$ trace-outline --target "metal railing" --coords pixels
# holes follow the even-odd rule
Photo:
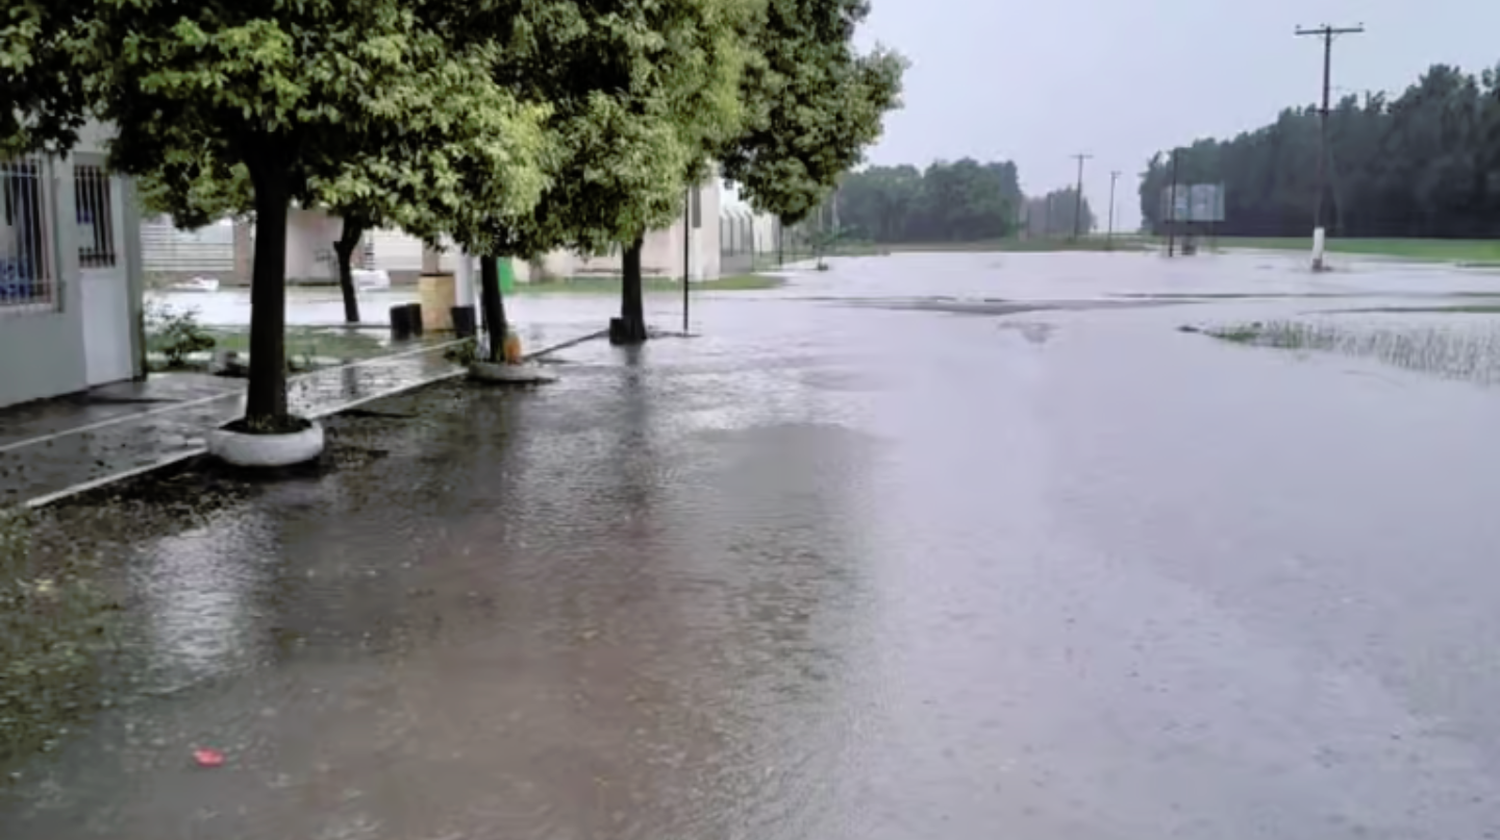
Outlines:
[[[57,306],[57,283],[52,251],[53,238],[45,209],[49,200],[43,163],[35,158],[0,160],[0,195],[3,199],[3,215],[0,226],[0,314],[55,310]]]
[[[102,165],[78,164],[75,169],[75,195],[79,248],[79,266],[84,269],[112,268],[116,266],[117,258],[115,245],[113,209],[110,177]]]

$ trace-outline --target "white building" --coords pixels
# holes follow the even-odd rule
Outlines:
[[[739,273],[751,271],[758,265],[762,265],[777,253],[777,240],[780,228],[779,221],[769,214],[756,213],[752,207],[738,196],[737,190],[731,188],[724,191],[720,214],[720,262],[724,273]]]
[[[642,265],[645,276],[682,277],[685,245],[691,279],[702,280],[720,277],[720,182],[715,178],[693,192],[685,215],[668,228],[648,233],[643,244]],[[321,210],[293,209],[288,220],[287,253],[287,278],[293,282],[336,280],[336,263],[332,244],[340,235],[342,222]],[[367,232],[361,262],[368,268],[386,271],[395,283],[412,282],[423,272],[424,245],[420,239],[398,230],[382,229]],[[564,250],[553,251],[538,261],[543,276],[553,278],[618,275],[622,270],[619,248],[603,255],[583,255]],[[439,271],[455,272],[460,258],[451,247],[438,255]],[[516,280],[523,282],[534,280],[530,266],[518,260],[514,266]]]
[[[143,283],[138,216],[131,181],[110,174],[104,167],[106,132],[100,125],[87,126],[76,150],[66,157],[30,157],[0,161],[0,353],[0,406],[70,393],[144,374],[144,339],[141,328]]]

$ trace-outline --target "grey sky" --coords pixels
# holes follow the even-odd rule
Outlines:
[[[1121,170],[1118,207],[1126,227],[1139,220],[1136,177],[1152,152],[1202,136],[1224,136],[1265,124],[1285,105],[1314,102],[1319,94],[1322,52],[1318,39],[1292,37],[1296,25],[1365,23],[1367,33],[1339,39],[1334,50],[1334,91],[1401,90],[1433,62],[1446,62],[1473,72],[1500,63],[1500,3],[1493,0],[1101,0],[873,0],[873,11],[860,39],[895,47],[913,63],[906,76],[905,109],[887,118],[885,137],[869,156],[871,163],[925,165],[935,159],[1013,159],[1020,168],[1023,189],[1036,193],[1074,182],[1077,166],[1068,156],[1079,151],[1095,154],[1085,171],[1085,190],[1103,223],[1111,169]]]

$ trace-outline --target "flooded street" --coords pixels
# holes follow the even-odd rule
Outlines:
[[[662,338],[635,352],[593,343],[562,352],[558,384],[523,392],[443,383],[327,419],[330,449],[316,471],[258,482],[199,466],[130,488],[152,501],[91,499],[52,510],[54,527],[108,548],[128,620],[135,688],[0,789],[0,837],[11,840],[214,838],[917,840],[921,838],[1500,838],[1500,678],[1497,546],[1500,542],[1500,390],[1346,356],[1242,346],[1178,329],[1500,293],[1500,275],[1367,262],[1315,278],[1283,254],[1166,259],[1142,254],[930,255],[845,260],[774,290],[695,299],[693,339]],[[511,316],[603,325],[614,300],[523,298]],[[648,299],[652,320],[675,327],[675,300]],[[223,750],[223,768],[194,767],[197,747]]]

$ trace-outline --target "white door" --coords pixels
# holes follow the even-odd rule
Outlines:
[[[102,158],[80,154],[75,161],[74,180],[76,226],[87,380],[90,386],[130,379],[134,371],[131,346],[131,321],[127,264],[124,248],[121,185],[103,169]]]

